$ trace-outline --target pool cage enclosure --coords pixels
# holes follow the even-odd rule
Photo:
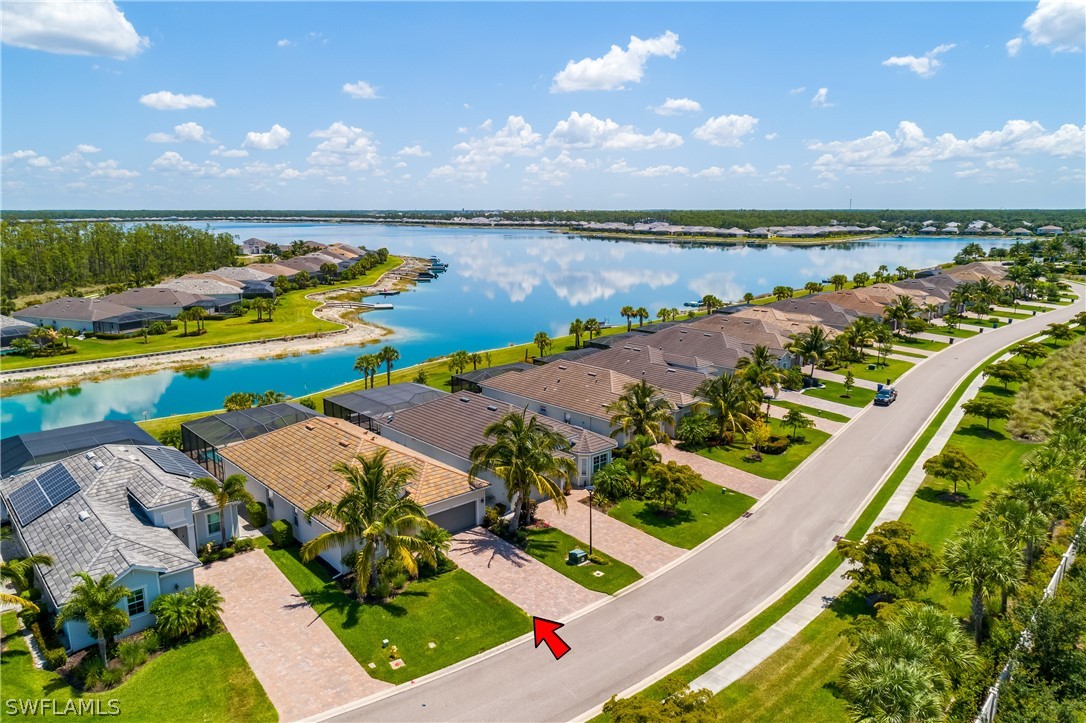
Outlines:
[[[447,393],[437,389],[413,382],[395,384],[363,391],[351,392],[325,398],[323,405],[325,415],[345,420],[375,432],[379,432],[379,424],[387,422],[394,416],[395,412],[422,404],[446,395]]]
[[[313,417],[322,416],[317,412],[294,402],[284,402],[270,405],[222,413],[181,424],[182,450],[216,477],[223,479],[223,465],[218,450],[229,445],[259,436]]]

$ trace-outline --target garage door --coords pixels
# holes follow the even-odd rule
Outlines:
[[[476,526],[475,501],[445,511],[429,515],[430,520],[441,527],[454,533]]]

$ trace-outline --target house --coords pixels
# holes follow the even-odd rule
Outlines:
[[[254,267],[255,265],[249,266],[221,267],[209,273],[217,277],[243,282],[253,281],[264,282],[273,282],[275,277],[271,274]]]
[[[358,247],[344,243],[339,242],[328,245],[324,250],[326,252],[333,249],[352,255],[356,260],[361,257],[367,255],[369,252],[363,247]]]
[[[182,311],[196,307],[204,309],[207,313],[218,313],[229,310],[229,306],[223,310],[218,300],[211,297],[195,294],[170,288],[151,287],[149,288],[133,288],[120,293],[109,295],[102,298],[113,302],[140,310],[163,314],[175,320]]]
[[[819,294],[818,297],[828,303],[851,311],[857,315],[880,319],[882,318],[884,309],[889,303],[888,301],[865,294],[853,293],[855,291],[863,291],[862,288]]]
[[[107,420],[5,437],[0,442],[0,478],[6,478],[31,468],[60,460],[105,444],[136,445],[159,445],[158,441],[133,422],[128,420]]]
[[[220,313],[230,310],[240,302],[243,296],[244,284],[239,281],[216,276],[212,274],[190,274],[159,284],[156,288],[165,288],[211,298],[217,303]]]
[[[1052,225],[1048,225],[1037,228],[1037,235],[1059,235],[1063,233],[1063,228],[1058,226]]]
[[[676,364],[674,358],[659,348],[653,347],[650,340],[646,339],[644,344],[631,343],[621,346],[614,346],[609,349],[597,351],[580,359],[584,364],[610,369],[633,378],[645,381],[662,390],[681,393],[693,396],[696,388],[707,379],[722,372],[710,365],[695,369]],[[680,364],[686,359],[679,359]]]
[[[854,309],[844,307],[831,301],[827,298],[829,294],[824,293],[771,302],[765,306],[790,314],[799,314],[808,315],[818,318],[822,324],[833,329],[842,330],[849,326],[859,315]]]
[[[452,392],[468,391],[479,393],[480,389],[478,383],[505,373],[522,371],[531,368],[533,364],[525,362],[514,362],[509,364],[464,371],[458,374],[452,375],[450,383]]]
[[[576,362],[561,362],[536,367],[519,373],[507,374],[479,382],[483,395],[529,411],[604,435],[611,435],[616,429],[610,422],[611,414],[606,409],[621,397],[627,387],[638,382],[635,378],[612,370]],[[662,390],[662,394],[672,405],[674,423],[687,413],[696,401],[692,395]],[[620,432],[616,437],[620,444],[625,443]],[[673,432],[673,424],[668,424],[667,433]]]
[[[800,322],[783,318],[781,314],[775,310],[768,310],[758,317],[757,312],[745,314],[713,314],[690,322],[686,325],[691,328],[719,332],[734,342],[738,342],[745,355],[750,353],[755,346],[766,346],[778,359],[778,367],[789,368],[795,361],[789,351],[793,335],[807,331],[813,325],[818,325],[817,320],[810,316],[810,322]],[[830,336],[837,334],[825,326]]]
[[[440,390],[421,384],[411,382],[394,384],[371,389],[335,395],[324,399],[323,410],[326,416],[346,420],[351,423],[376,432],[379,428],[379,422],[402,410],[427,402],[446,393]]]
[[[96,579],[109,573],[133,593],[119,604],[130,616],[130,624],[122,636],[145,629],[155,622],[149,608],[158,596],[194,586],[193,571],[200,563],[195,553],[203,544],[220,541],[224,527],[228,538],[238,530],[236,504],[228,505],[223,516],[211,495],[192,486],[192,480],[207,473],[179,451],[168,447],[107,444],[0,481],[0,500],[10,521],[16,545],[27,555],[42,554],[53,557],[54,565],[35,568],[35,578],[43,592],[43,604],[52,611],[61,610],[70,599],[77,572],[86,572]],[[96,644],[96,638],[83,623],[69,622],[60,631],[70,652]]]
[[[920,234],[927,235],[931,235],[938,234],[940,230],[932,226],[923,226],[919,231]]]
[[[280,263],[256,263],[248,266],[247,268],[268,274],[272,282],[281,275],[288,280],[292,280],[300,273],[299,269],[285,266]]]
[[[59,329],[67,327],[82,332],[118,334],[138,331],[156,321],[170,322],[171,317],[162,313],[143,311],[102,298],[63,297],[56,300],[36,305],[14,312],[13,317],[21,321],[44,327]]]
[[[511,412],[521,412],[520,408],[472,393],[443,395],[424,403],[396,413],[390,420],[380,422],[380,434],[385,438],[465,472],[471,469],[470,455],[472,448],[487,441],[484,430]],[[618,445],[612,438],[541,416],[528,413],[565,438],[571,444],[567,455],[575,461],[577,472],[570,484],[582,488],[589,484],[594,473],[611,461],[611,453]],[[492,485],[488,493],[488,502],[506,502],[507,496],[504,480],[487,470],[479,475]]]
[[[1010,232],[1012,236],[1032,236],[1033,234],[1030,230],[1025,228],[1020,227],[1014,229]]]
[[[267,504],[269,520],[284,520],[292,526],[294,537],[303,544],[326,532],[338,529],[338,523],[324,515],[306,519],[306,512],[320,501],[337,502],[348,485],[332,467],[337,463],[352,463],[358,455],[368,457],[380,450],[387,450],[387,464],[406,464],[414,470],[416,476],[408,485],[408,493],[434,523],[450,531],[457,531],[481,524],[489,484],[481,479],[472,479],[464,472],[340,419],[316,417],[307,421],[291,425],[223,449],[224,470],[228,474],[240,473],[247,477],[247,489],[256,499]],[[338,572],[344,572],[343,556],[353,550],[336,547],[321,553],[320,557]]]
[[[28,337],[32,329],[36,328],[35,324],[4,315],[0,315],[0,348],[4,348],[9,347],[14,340]]]
[[[243,255],[261,255],[273,253],[277,253],[279,249],[278,245],[254,237],[252,237],[242,242],[238,245],[239,253]]]

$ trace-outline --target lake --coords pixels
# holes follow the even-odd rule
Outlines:
[[[388,248],[392,253],[427,257],[434,254],[449,264],[449,270],[434,281],[389,299],[395,309],[368,313],[366,317],[395,331],[380,342],[394,344],[401,352],[400,368],[459,349],[482,350],[530,341],[537,331],[563,336],[574,318],[624,323],[619,311],[624,305],[645,306],[653,316],[662,306],[677,307],[711,293],[725,300],[739,300],[746,291],[761,293],[781,284],[797,287],[840,273],[873,272],[878,266],[919,268],[949,261],[968,240],[951,238],[894,238],[824,246],[705,246],[594,239],[530,229],[468,229],[359,224],[277,223],[210,223],[212,230],[233,233],[241,240],[254,236],[277,243],[301,239]],[[297,397],[359,378],[351,365],[361,349],[352,347],[320,354],[214,365],[206,374],[163,372],[131,378],[84,384],[77,389],[23,394],[0,400],[0,435],[9,435],[107,419],[143,419],[219,408],[227,393],[274,389]],[[1012,243],[984,240],[984,246]]]

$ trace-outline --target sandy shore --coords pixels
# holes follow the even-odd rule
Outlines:
[[[326,308],[323,304],[312,311],[315,317],[341,325],[346,331],[317,333],[307,337],[281,341],[257,341],[229,347],[182,350],[153,357],[105,359],[72,367],[62,367],[10,372],[0,377],[0,394],[7,395],[49,388],[72,386],[81,382],[133,376],[180,368],[188,368],[245,360],[315,353],[330,349],[373,343],[392,331],[386,328],[361,320],[357,311],[343,308]],[[367,289],[405,289],[411,284],[401,276],[406,272],[416,271],[421,260],[404,257],[404,264],[387,273]],[[305,297],[323,303],[328,297],[346,293],[344,288],[315,291]]]

